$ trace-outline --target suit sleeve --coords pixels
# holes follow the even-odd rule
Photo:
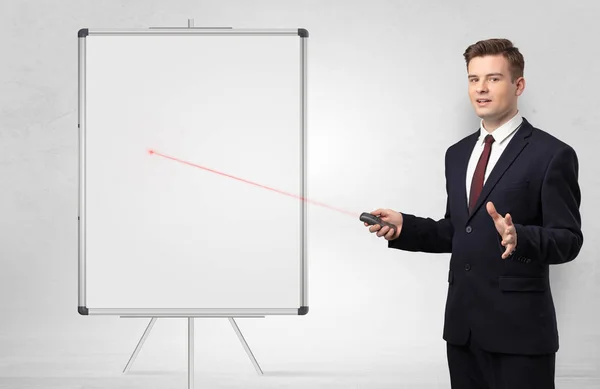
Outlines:
[[[559,264],[571,261],[578,255],[583,243],[583,235],[581,229],[581,218],[579,208],[581,200],[580,188],[578,182],[578,158],[572,147],[568,146],[559,151],[552,159],[546,171],[541,190],[542,226],[515,224],[517,236],[517,248],[511,255],[526,262],[550,264]]]
[[[388,247],[405,251],[437,253],[451,253],[454,230],[451,220],[448,187],[448,158],[449,150],[447,150],[445,157],[445,171],[447,200],[444,218],[437,220],[430,218],[419,217],[411,214],[402,213],[403,217],[403,223],[399,237],[393,240],[388,241]]]

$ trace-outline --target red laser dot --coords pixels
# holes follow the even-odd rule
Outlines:
[[[150,149],[148,149],[148,153],[151,155],[154,154],[154,150]]]

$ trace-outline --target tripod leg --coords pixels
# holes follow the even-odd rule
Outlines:
[[[194,383],[194,318],[189,316],[188,321],[188,389],[193,389]]]
[[[149,334],[151,330],[157,319],[156,317],[153,317],[147,327],[137,345],[128,362],[123,371],[123,373],[126,373],[130,368],[138,354],[141,349],[142,346]]]
[[[251,350],[250,349],[234,319],[234,318],[230,317],[229,320],[232,326],[243,346],[247,354],[251,360],[256,370],[259,375],[262,375],[263,373]]]

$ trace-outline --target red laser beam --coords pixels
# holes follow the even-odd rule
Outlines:
[[[221,172],[202,166],[170,156],[163,154],[152,149],[148,149],[148,153],[151,155],[156,155],[171,160],[190,166],[214,173],[226,177],[240,181],[249,184],[253,185],[288,196],[323,207],[358,218],[359,214],[344,210],[319,202],[302,197],[257,183],[225,173]]]

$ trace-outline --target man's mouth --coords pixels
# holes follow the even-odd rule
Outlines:
[[[477,99],[476,101],[479,103],[484,103],[491,102],[491,100],[487,99]]]

